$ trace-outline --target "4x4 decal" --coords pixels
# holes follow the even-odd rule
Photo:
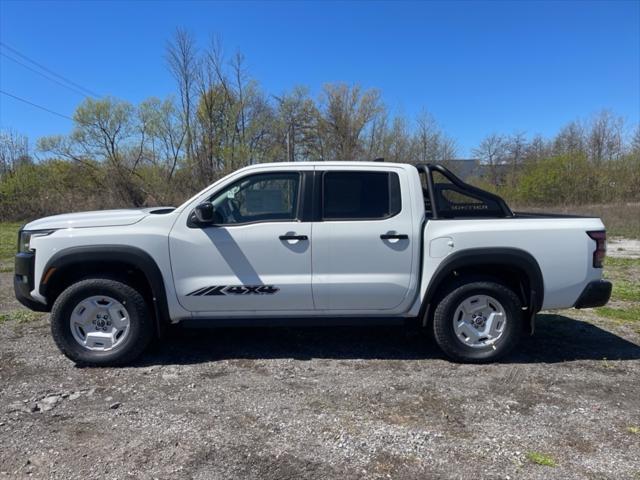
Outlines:
[[[206,296],[241,295],[257,294],[258,295],[269,295],[274,294],[279,291],[279,288],[271,285],[241,285],[233,286],[222,285],[218,286],[209,286],[201,288],[187,294],[187,296]]]

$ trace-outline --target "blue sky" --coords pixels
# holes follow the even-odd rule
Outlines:
[[[297,85],[307,85],[315,97],[325,82],[347,82],[380,89],[390,112],[414,116],[425,107],[458,142],[461,155],[467,155],[486,133],[522,131],[550,136],[570,120],[587,117],[606,107],[635,125],[640,121],[640,1],[576,2],[253,2],[30,2],[0,1],[0,41],[92,91],[136,102],[150,96],[163,97],[176,89],[163,58],[166,43],[178,25],[189,29],[205,47],[212,35],[220,35],[226,52],[243,51],[250,72],[268,93],[279,94]],[[70,116],[82,97],[41,77],[6,58],[0,56],[0,89]],[[15,129],[32,137],[69,132],[71,122],[0,95],[0,127]]]

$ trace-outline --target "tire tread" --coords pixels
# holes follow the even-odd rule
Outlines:
[[[448,358],[454,361],[464,363],[486,363],[495,361],[511,352],[520,340],[522,319],[521,302],[517,295],[509,288],[499,283],[491,281],[472,281],[452,288],[442,299],[435,309],[433,321],[433,332],[436,342]],[[470,294],[475,290],[493,291],[509,301],[507,305],[502,302],[513,324],[510,328],[510,335],[506,343],[504,342],[497,351],[483,350],[479,349],[475,351],[466,350],[452,332],[452,309],[458,305],[460,297],[465,294]]]
[[[153,325],[147,303],[141,294],[129,285],[110,278],[87,278],[74,283],[63,291],[56,300],[51,311],[51,330],[54,341],[63,354],[80,366],[102,367],[111,366],[121,366],[129,364],[141,355],[152,340],[153,334]],[[129,341],[125,348],[116,350],[113,355],[98,355],[88,350],[82,352],[81,347],[69,342],[69,338],[65,329],[69,329],[69,320],[66,313],[75,297],[83,292],[106,291],[115,292],[127,300],[124,303],[130,316],[134,310],[136,319],[140,323],[136,329],[138,337]]]

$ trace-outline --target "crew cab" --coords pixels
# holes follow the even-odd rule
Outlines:
[[[522,333],[533,332],[535,314],[542,309],[583,308],[603,305],[610,299],[611,283],[601,279],[606,237],[603,223],[597,218],[514,213],[500,197],[465,183],[440,164],[415,165],[379,162],[294,162],[251,165],[226,176],[176,208],[153,208],[62,214],[33,221],[21,228],[15,266],[14,290],[19,301],[33,310],[49,311],[53,338],[63,353],[79,365],[124,365],[136,359],[155,336],[162,336],[170,325],[186,321],[228,326],[288,321],[318,325],[334,319],[357,319],[360,326],[384,321],[416,323],[434,335],[437,344],[452,361],[488,363],[514,350]]]

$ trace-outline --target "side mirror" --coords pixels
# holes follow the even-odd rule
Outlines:
[[[214,223],[216,216],[215,208],[211,202],[205,202],[196,206],[194,212],[197,220],[199,224],[210,224]]]

